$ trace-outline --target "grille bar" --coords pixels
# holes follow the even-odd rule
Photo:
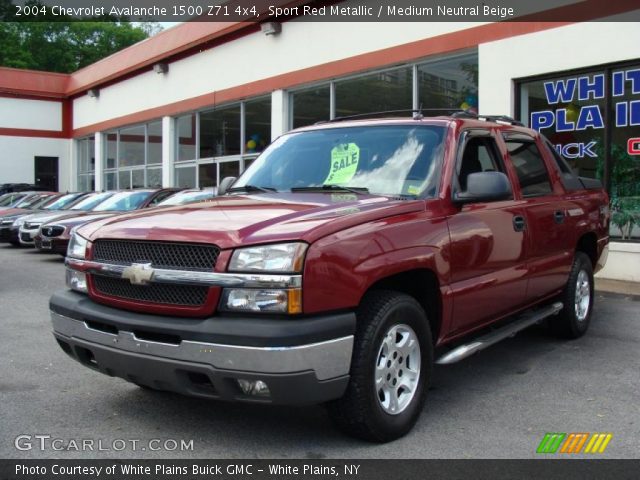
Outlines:
[[[220,250],[216,245],[208,245],[146,241],[131,241],[102,239],[95,242],[93,249],[93,259],[101,262],[124,265],[135,263],[151,263],[154,268],[197,271],[212,271],[215,266]]]

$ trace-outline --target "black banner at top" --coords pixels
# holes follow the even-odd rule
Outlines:
[[[298,0],[68,0],[13,0],[9,7],[0,12],[3,21],[57,21],[115,19],[144,22],[179,22],[192,21],[215,22],[262,22],[287,20],[321,22],[486,22],[507,21],[512,22],[535,21],[558,22],[609,21],[640,21],[640,6],[636,0],[482,0],[366,0],[344,1]]]

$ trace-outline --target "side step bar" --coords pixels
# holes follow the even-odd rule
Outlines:
[[[451,364],[459,361],[500,341],[514,335],[518,332],[534,324],[539,322],[545,318],[558,313],[562,310],[563,306],[562,302],[557,302],[545,307],[532,311],[521,316],[516,320],[496,330],[475,339],[472,342],[461,345],[441,356],[436,362],[438,364]]]

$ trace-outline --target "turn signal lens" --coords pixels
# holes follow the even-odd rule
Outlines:
[[[302,313],[302,289],[292,289],[288,291],[288,314],[297,314]]]
[[[282,313],[297,314],[302,312],[302,296],[301,289],[224,289],[222,295],[220,310],[233,311],[267,313]]]

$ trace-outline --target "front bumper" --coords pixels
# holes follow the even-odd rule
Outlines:
[[[205,319],[175,318],[122,311],[94,303],[84,295],[66,290],[53,296],[50,304],[54,335],[65,352],[81,363],[108,375],[120,377],[135,383],[188,395],[226,400],[255,401],[290,405],[319,403],[341,397],[348,383],[356,315],[350,313],[297,319],[272,318],[213,317]],[[269,386],[270,397],[255,397],[244,394],[237,383],[238,379],[263,381]]]
[[[11,226],[2,226],[0,229],[0,242],[18,244],[19,242],[18,233],[18,229]]]
[[[36,248],[41,251],[51,253],[66,255],[68,244],[68,239],[56,238],[43,237],[39,234],[34,237],[34,243]]]
[[[34,246],[34,238],[38,233],[38,229],[27,230],[22,227],[19,230],[19,241],[22,246]]]

